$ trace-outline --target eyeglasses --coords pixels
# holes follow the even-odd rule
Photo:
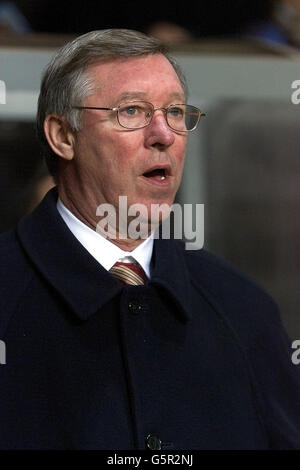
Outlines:
[[[111,108],[83,106],[74,106],[73,109],[83,109],[108,110],[117,112],[118,123],[123,127],[127,129],[139,129],[145,127],[150,124],[155,111],[159,110],[163,111],[168,125],[171,129],[180,132],[187,132],[195,130],[202,116],[206,116],[199,109],[193,106],[185,104],[172,104],[165,108],[163,107],[156,108],[150,103],[142,101],[135,101],[122,103],[117,107]]]

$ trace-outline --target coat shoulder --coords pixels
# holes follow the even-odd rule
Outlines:
[[[281,319],[277,304],[269,293],[257,282],[249,276],[238,269],[222,258],[204,249],[192,251],[184,250],[184,255],[192,283],[199,292],[205,292],[208,296],[223,312],[232,325],[238,325],[245,324],[252,325],[256,323],[257,327],[266,327],[268,323],[273,324],[281,325]]]
[[[33,276],[33,271],[18,241],[15,229],[10,231],[0,234],[0,337],[3,335],[10,318],[18,305],[20,298],[26,290]]]
[[[265,291],[261,285],[248,275],[240,270],[224,259],[204,249],[191,251],[185,250],[185,257],[189,270],[193,277],[195,283],[204,282],[209,283],[211,289],[220,290],[225,289],[235,289],[237,294],[240,288],[244,296],[246,292],[257,295],[267,302],[274,302],[271,296]]]

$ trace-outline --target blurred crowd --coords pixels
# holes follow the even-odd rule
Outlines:
[[[255,37],[261,40],[278,42],[284,44],[299,45],[300,37],[300,0],[254,0],[250,2],[246,0],[207,0],[176,0],[163,2],[156,0],[145,2],[130,0],[118,3],[116,8],[112,8],[111,2],[98,2],[86,0],[78,8],[79,3],[72,4],[62,0],[16,0],[14,1],[0,1],[0,27],[2,32],[10,31],[20,35],[29,32],[42,32],[62,34],[80,34],[91,30],[115,27],[122,27],[140,30],[160,38],[165,41],[174,43],[183,42],[205,37],[223,37],[246,36]]]
[[[163,2],[156,0],[145,2],[134,0],[119,3],[113,9],[110,2],[98,2],[86,0],[79,7],[77,3],[72,4],[63,0],[26,0],[0,1],[0,46],[1,38],[13,35],[23,35],[37,33],[77,35],[93,30],[117,27],[140,30],[171,44],[180,44],[210,38],[242,38],[269,43],[296,47],[300,46],[300,0],[232,0],[228,1],[222,0],[176,0]],[[0,232],[14,225],[21,215],[34,207],[48,189],[54,184],[45,167],[35,136],[34,123],[0,122],[0,207]],[[22,152],[18,147],[22,141]],[[24,148],[27,156],[24,161]]]

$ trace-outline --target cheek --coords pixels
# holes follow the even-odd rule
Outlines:
[[[142,139],[136,135],[130,134],[126,133],[114,133],[114,139],[109,139],[105,144],[103,148],[104,152],[110,158],[113,163],[114,167],[118,172],[123,172],[126,168],[127,172],[130,168],[134,168],[136,165],[136,161],[143,145]],[[123,178],[127,176],[123,174]]]
[[[176,144],[175,153],[177,162],[179,167],[183,166],[185,158],[186,148],[186,138],[182,139],[180,139]]]

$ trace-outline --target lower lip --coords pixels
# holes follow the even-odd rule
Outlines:
[[[171,181],[172,178],[169,176],[167,176],[163,179],[153,177],[155,178],[148,177],[150,178],[148,178],[144,176],[141,176],[142,180],[151,185],[154,186],[162,188],[167,187],[170,185]]]

